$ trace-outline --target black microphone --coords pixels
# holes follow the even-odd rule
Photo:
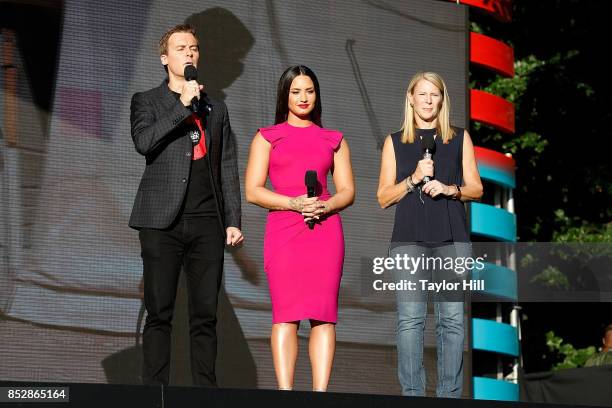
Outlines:
[[[305,174],[305,183],[307,191],[307,195],[309,198],[315,196],[316,194],[317,178],[317,174],[316,170],[307,170]],[[313,230],[314,226],[314,220],[310,220],[307,222],[309,229]]]
[[[184,69],[184,77],[186,81],[198,80],[197,79],[198,74],[196,67],[192,65],[186,65]],[[199,102],[197,97],[194,97],[191,102],[191,109],[194,113],[199,111]]]
[[[433,135],[425,135],[421,138],[421,142],[423,153],[423,159],[431,159],[433,154],[435,150],[435,143]],[[425,176],[422,180],[426,183],[429,182],[431,178],[429,176]]]

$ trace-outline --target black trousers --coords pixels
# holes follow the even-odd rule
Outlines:
[[[147,315],[143,333],[143,384],[169,384],[172,320],[180,271],[185,270],[187,286],[190,334],[191,360],[191,368],[194,385],[216,387],[215,364],[217,350],[216,319],[218,296],[222,277],[225,234],[216,216],[189,219],[182,219],[166,230],[140,229],[139,236],[142,251],[144,283],[144,299]]]

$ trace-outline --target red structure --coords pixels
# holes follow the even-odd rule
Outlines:
[[[512,1],[510,0],[449,0],[451,1],[466,5],[483,10],[489,13],[499,20],[503,22],[508,22],[512,20]]]
[[[514,133],[515,129],[515,112],[514,105],[501,97],[483,91],[470,89],[470,119],[483,123],[498,129],[506,133]]]
[[[470,61],[474,64],[479,65],[492,70],[503,76],[510,77],[514,77],[514,53],[512,48],[504,43],[493,38],[480,34],[472,32],[470,35]]]
[[[474,399],[519,401],[518,374],[518,359],[520,352],[518,333],[518,312],[516,307],[506,313],[498,302],[495,319],[491,319],[489,315],[479,318],[477,308],[472,308],[472,351],[496,356],[497,361],[497,372],[473,372],[472,382]],[[470,230],[473,236],[497,241],[516,242],[516,218],[514,207],[513,190],[515,186],[515,161],[501,153],[476,146],[475,153],[481,178],[488,183],[487,189],[492,202],[470,204]],[[513,103],[483,90],[470,89],[470,119],[490,126],[504,133],[510,134],[515,132],[515,109]],[[472,32],[470,36],[470,62],[506,77],[514,77],[514,51],[509,45],[488,36]],[[513,253],[500,254],[491,259],[480,277],[490,282],[497,282],[502,291],[490,291],[486,293],[499,302],[517,302],[516,258]],[[508,22],[512,20],[511,0],[457,0],[457,4],[463,4],[486,12],[502,22]],[[510,372],[505,362],[512,361]]]

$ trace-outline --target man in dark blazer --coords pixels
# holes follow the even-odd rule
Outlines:
[[[134,94],[131,103],[131,134],[136,150],[146,158],[146,167],[139,186],[129,224],[133,228],[138,229],[143,262],[144,298],[147,314],[143,335],[143,383],[168,385],[169,378],[171,325],[180,271],[185,270],[188,291],[191,346],[191,368],[194,385],[216,386],[215,365],[217,347],[216,326],[217,303],[223,268],[224,244],[233,246],[241,243],[243,239],[240,229],[241,207],[240,190],[235,143],[232,136],[227,108],[224,103],[207,98],[202,86],[194,80],[187,81],[184,76],[185,66],[198,64],[199,48],[194,29],[188,25],[178,25],[166,32],[160,41],[160,57],[169,77],[159,86],[148,91]]]

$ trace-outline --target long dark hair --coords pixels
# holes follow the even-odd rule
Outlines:
[[[277,90],[277,98],[275,120],[275,124],[284,123],[288,117],[288,98],[291,85],[293,81],[297,76],[302,75],[308,76],[313,82],[315,90],[316,98],[314,107],[310,114],[310,118],[312,122],[321,127],[322,127],[321,116],[322,112],[321,97],[318,79],[312,70],[305,66],[301,65],[295,65],[286,69],[279,80]]]

